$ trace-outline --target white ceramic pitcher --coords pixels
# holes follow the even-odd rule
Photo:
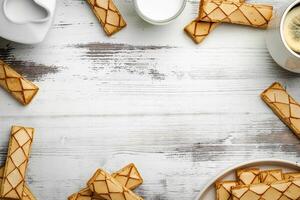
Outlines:
[[[56,0],[0,0],[0,37],[16,42],[20,43],[29,44],[33,44],[38,43],[43,41],[45,37],[51,26],[54,17],[54,13],[56,4]]]

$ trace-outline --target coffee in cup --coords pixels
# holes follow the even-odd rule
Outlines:
[[[298,4],[297,6],[293,8],[288,12],[284,21],[283,33],[284,37],[285,40],[288,46],[294,51],[298,53],[300,53],[300,7]]]
[[[277,8],[269,25],[266,36],[266,43],[270,54],[275,61],[282,67],[288,70],[293,72],[300,73],[300,0],[288,0],[281,2],[281,6]]]

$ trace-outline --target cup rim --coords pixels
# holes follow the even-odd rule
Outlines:
[[[300,0],[297,0],[295,1],[286,8],[280,22],[280,37],[286,49],[292,54],[298,58],[300,58],[300,54],[297,53],[290,48],[286,41],[284,37],[284,23],[287,15],[298,3],[300,7]]]
[[[181,15],[181,14],[185,8],[187,3],[187,0],[183,0],[181,7],[177,12],[175,15],[170,18],[163,20],[153,20],[150,18],[144,15],[139,8],[139,6],[137,4],[137,0],[133,0],[134,6],[137,13],[142,19],[152,24],[157,25],[163,25],[168,23],[172,21],[177,18],[177,17]]]

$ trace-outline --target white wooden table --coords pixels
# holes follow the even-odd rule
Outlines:
[[[106,37],[87,4],[84,0],[58,0],[56,18],[53,26],[45,42],[32,46],[16,44],[4,40],[0,42],[0,58],[16,66],[17,70],[35,82],[40,88],[39,94],[28,107],[21,106],[4,91],[0,90],[0,159],[3,164],[6,155],[10,126],[16,124],[35,127],[36,133],[27,176],[28,183],[38,198],[45,200],[61,200],[83,187],[96,168],[101,167],[113,172],[130,162],[136,163],[146,182],[136,192],[147,199],[193,199],[205,183],[222,170],[234,164],[252,159],[267,158],[286,159],[292,161],[300,161],[300,142],[283,124],[260,99],[259,94],[274,81],[281,81],[296,99],[300,100],[300,77],[284,70],[277,66],[269,55],[264,42],[265,31],[241,26],[227,25],[220,26],[200,45],[196,45],[183,33],[183,27],[197,15],[198,1],[189,1],[183,15],[173,23],[162,27],[152,26],[142,21],[136,14],[130,0],[121,0],[115,1],[128,23],[127,28],[110,38]],[[265,2],[278,6],[279,2],[270,0]]]

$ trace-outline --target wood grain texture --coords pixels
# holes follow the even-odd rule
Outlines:
[[[0,40],[0,58],[17,67],[16,70],[35,82],[41,89],[32,104],[25,108],[18,104],[4,91],[0,91],[0,159],[2,164],[6,156],[10,125],[15,124],[35,127],[36,133],[28,170],[27,182],[38,199],[56,200],[63,199],[82,188],[95,170],[100,167],[112,172],[131,162],[135,163],[143,176],[144,184],[137,189],[136,193],[148,199],[193,199],[208,180],[227,167],[250,159],[273,158],[300,161],[300,142],[260,99],[259,94],[274,81],[280,81],[288,90],[294,98],[300,100],[300,77],[282,69],[274,63],[265,46],[264,31],[246,27],[222,24],[200,45],[195,45],[183,32],[184,26],[198,15],[198,1],[189,1],[183,14],[174,22],[165,26],[152,26],[142,21],[135,13],[131,1],[114,0],[116,4],[128,22],[129,27],[108,39],[84,0],[58,0],[55,22],[45,41],[38,45],[22,45]],[[255,1],[280,6],[280,0]]]

